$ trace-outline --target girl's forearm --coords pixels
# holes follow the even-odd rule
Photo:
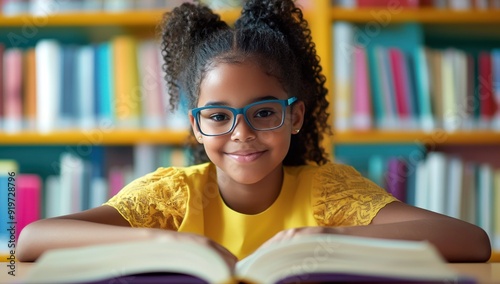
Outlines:
[[[380,238],[395,239],[418,240],[427,240],[435,246],[448,261],[453,262],[483,262],[488,260],[491,254],[491,248],[488,236],[482,229],[478,227],[459,220],[448,218],[437,218],[435,219],[427,219],[415,220],[384,224],[379,224],[364,226],[343,227],[337,228],[341,234]]]
[[[45,219],[30,224],[24,228],[19,237],[17,245],[16,256],[19,261],[35,261],[44,251],[55,248],[73,247],[116,242],[148,239],[154,236],[154,229],[143,229],[119,226],[102,224],[85,221],[68,219]],[[166,234],[170,231],[162,230]]]

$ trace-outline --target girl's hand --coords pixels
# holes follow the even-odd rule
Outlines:
[[[305,235],[318,234],[341,234],[341,229],[334,227],[324,227],[317,226],[313,227],[306,227],[296,228],[284,230],[278,233],[264,243],[261,247],[264,247],[273,244],[288,240]]]
[[[229,267],[233,268],[238,260],[231,252],[224,247],[212,240],[206,237],[197,234],[172,231],[165,230],[161,229],[152,229],[154,232],[154,237],[156,237],[177,242],[193,242],[210,248],[217,252],[223,259],[227,263]]]

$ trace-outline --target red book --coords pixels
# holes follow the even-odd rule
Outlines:
[[[395,94],[396,107],[397,113],[399,118],[407,121],[411,118],[411,114],[409,106],[410,103],[408,99],[410,94],[407,94],[408,87],[406,84],[409,82],[405,79],[404,60],[405,60],[404,55],[400,49],[393,48],[388,49],[391,68],[391,74],[393,78]]]
[[[41,197],[42,183],[40,177],[34,174],[20,174],[16,180],[16,219],[18,228],[16,231],[16,239],[23,228],[27,225],[41,218],[41,210],[40,206],[42,201]]]
[[[418,8],[420,4],[420,0],[357,0],[357,7],[363,8],[368,7],[378,7],[382,8],[383,7],[392,8],[396,9],[401,7],[408,8]]]
[[[479,85],[479,92],[480,118],[483,121],[491,121],[495,114],[497,108],[495,100],[494,93],[492,71],[492,63],[491,56],[489,52],[484,51],[479,54],[479,69],[479,77],[478,81]]]

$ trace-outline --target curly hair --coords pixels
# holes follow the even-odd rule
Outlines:
[[[243,8],[241,15],[232,28],[209,8],[201,4],[193,4],[185,3],[169,12],[165,13],[160,26],[161,50],[164,61],[163,67],[172,109],[177,108],[180,102],[180,93],[185,94],[190,108],[196,107],[201,83],[207,73],[221,63],[240,63],[250,60],[257,63],[264,72],[277,78],[289,95],[295,96],[305,104],[305,113],[303,126],[300,133],[292,136],[289,150],[282,164],[289,166],[304,165],[311,162],[322,165],[330,160],[321,144],[324,134],[332,134],[328,122],[328,109],[327,90],[325,86],[325,80],[307,22],[304,18],[301,10],[294,5],[293,0],[247,0]],[[208,158],[202,146],[191,139],[190,143],[195,163],[207,162]]]

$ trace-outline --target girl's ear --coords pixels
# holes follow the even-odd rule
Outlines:
[[[292,134],[298,134],[302,127],[304,119],[305,111],[305,106],[304,102],[299,100],[292,107]]]
[[[194,116],[190,113],[188,114],[191,127],[192,129],[196,139],[198,142],[198,143],[202,144],[203,140],[203,136],[199,131],[197,126],[196,123]]]

